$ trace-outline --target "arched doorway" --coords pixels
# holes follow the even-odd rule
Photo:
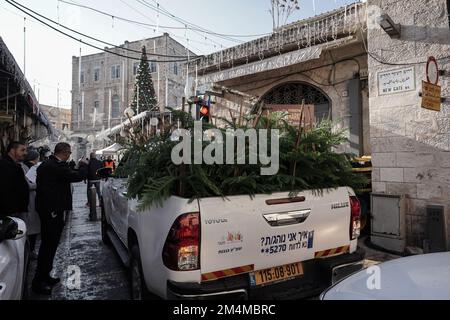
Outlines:
[[[303,82],[288,82],[275,87],[265,94],[261,100],[269,110],[278,111],[287,111],[291,114],[300,113],[303,100],[305,104],[305,112],[304,116],[308,119],[306,122],[317,122],[326,119],[331,118],[331,100],[318,88]],[[295,122],[296,117],[289,118]]]

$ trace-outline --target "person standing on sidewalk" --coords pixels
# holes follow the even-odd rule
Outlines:
[[[27,235],[29,240],[30,248],[30,257],[35,260],[37,259],[37,255],[35,252],[35,248],[37,237],[40,233],[41,227],[40,219],[38,214],[36,211],[35,207],[36,187],[37,189],[36,181],[37,169],[41,163],[39,160],[39,153],[35,150],[29,150],[26,157],[25,162],[24,162],[28,169],[25,176],[29,185],[29,201],[27,217]]]
[[[60,279],[51,277],[50,273],[53,267],[53,262],[64,226],[65,212],[72,210],[72,200],[71,183],[84,181],[87,177],[87,164],[84,160],[80,162],[78,171],[72,170],[67,163],[71,154],[71,146],[66,143],[58,143],[55,147],[54,154],[47,160],[42,163],[37,170],[36,210],[39,214],[41,222],[41,243],[38,256],[38,260],[36,272],[32,285],[33,292],[40,294],[51,295],[52,287],[61,281]]]
[[[90,191],[92,186],[95,186],[97,195],[99,200],[100,200],[101,195],[100,184],[101,180],[99,176],[97,174],[97,170],[103,168],[103,163],[96,158],[96,154],[94,152],[90,154],[90,159],[88,167],[88,172],[87,193],[88,206],[90,207],[91,195]]]
[[[27,152],[25,144],[20,142],[14,141],[9,144],[6,151],[7,153],[0,161],[0,215],[17,217],[25,221],[28,208],[29,198],[29,188],[22,168],[20,162],[24,161]]]

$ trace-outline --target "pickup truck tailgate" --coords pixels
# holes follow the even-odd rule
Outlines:
[[[349,197],[350,189],[344,187],[320,193],[309,191],[298,194],[294,201],[290,200],[288,193],[280,193],[269,195],[257,195],[252,199],[248,196],[232,196],[227,199],[217,198],[202,198],[199,202],[201,221],[201,253],[200,262],[202,275],[221,272],[229,276],[233,275],[233,269],[249,271],[258,270],[314,259],[316,253],[321,251],[349,246],[350,242],[349,230],[350,222],[350,208]]]

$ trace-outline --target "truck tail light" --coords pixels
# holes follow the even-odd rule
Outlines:
[[[361,206],[359,201],[357,197],[355,196],[351,196],[350,199],[351,214],[350,227],[350,239],[353,240],[357,239],[360,235],[361,219]]]
[[[188,213],[182,215],[176,219],[170,230],[165,243],[162,256],[164,265],[171,270],[178,271],[187,271],[198,270],[200,267],[200,213]]]

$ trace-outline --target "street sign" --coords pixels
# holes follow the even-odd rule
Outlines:
[[[437,62],[437,60],[432,56],[428,58],[427,66],[426,67],[426,71],[427,81],[430,83],[437,85],[439,80],[439,70]]]
[[[424,81],[422,81],[422,107],[427,109],[436,111],[440,111],[441,105],[441,86],[431,83]]]

